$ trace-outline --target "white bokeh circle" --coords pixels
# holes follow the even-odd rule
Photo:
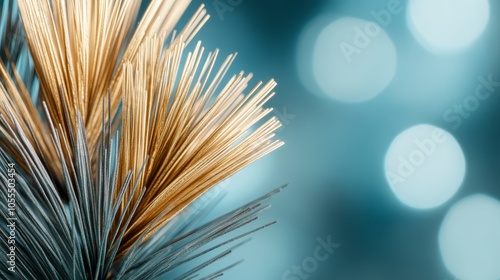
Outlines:
[[[384,163],[386,178],[392,190],[399,200],[410,207],[425,209],[436,207],[448,201],[457,191],[461,185],[465,176],[466,164],[462,149],[454,137],[450,133],[431,125],[423,124],[409,128],[398,135],[392,142],[386,154]]]
[[[345,102],[360,102],[369,100],[381,93],[392,80],[396,72],[397,60],[396,49],[392,41],[381,26],[374,22],[350,17],[344,17],[330,23],[323,28],[317,37],[312,52],[312,70],[315,81],[324,95]]]
[[[458,278],[464,280],[495,280],[500,279],[500,202],[488,196],[478,194],[463,199],[457,203],[449,210],[442,223],[439,233],[439,246],[442,258],[446,266],[451,273]]]
[[[428,50],[435,53],[453,53],[464,49],[476,41],[483,32],[487,25],[489,20],[489,5],[488,0],[412,0],[408,1],[407,18],[408,25],[415,38]]]

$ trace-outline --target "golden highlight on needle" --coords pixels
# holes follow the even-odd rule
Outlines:
[[[195,200],[215,185],[261,157],[281,146],[282,142],[274,139],[274,133],[281,125],[277,118],[266,118],[272,110],[264,107],[273,94],[276,82],[260,83],[249,89],[252,74],[241,73],[225,79],[226,74],[236,55],[231,55],[218,64],[219,50],[207,53],[200,43],[195,44],[192,51],[185,50],[209,17],[202,5],[179,33],[173,30],[191,0],[153,0],[135,28],[141,1],[133,0],[116,1],[44,0],[18,0],[19,10],[40,85],[40,100],[44,102],[63,149],[58,154],[50,129],[42,120],[48,117],[39,114],[20,78],[12,79],[4,64],[0,64],[0,100],[6,103],[0,106],[0,114],[6,116],[12,113],[15,117],[6,119],[14,127],[11,119],[21,120],[20,127],[32,145],[39,148],[40,156],[52,164],[47,167],[60,183],[64,183],[61,161],[77,166],[71,144],[81,116],[90,153],[92,170],[97,170],[96,163],[102,141],[103,99],[109,108],[111,134],[119,134],[118,164],[116,188],[126,187],[116,216],[131,216],[130,223],[115,225],[113,231],[124,231],[123,241],[119,245],[118,256],[123,256],[143,236],[146,241]],[[12,144],[14,135],[5,126],[0,126],[0,132],[6,135],[6,139],[0,138],[13,156],[22,161],[22,157]],[[146,192],[134,191],[128,181],[137,182]],[[113,198],[117,201],[121,189],[117,189]],[[137,206],[135,212],[128,204]]]

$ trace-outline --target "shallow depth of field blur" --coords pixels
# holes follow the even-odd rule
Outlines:
[[[226,263],[245,258],[242,264],[228,272],[225,279],[327,279],[372,280],[385,279],[453,279],[494,280],[500,278],[500,192],[498,186],[500,143],[499,125],[500,115],[500,2],[484,0],[422,0],[406,1],[384,0],[314,0],[310,1],[248,0],[203,1],[212,17],[198,37],[208,49],[220,48],[222,56],[238,51],[238,57],[232,69],[234,74],[242,70],[255,73],[255,82],[275,78],[279,84],[276,97],[269,103],[284,126],[277,135],[287,143],[280,150],[260,160],[223,183],[220,188],[228,192],[213,214],[221,213],[286,182],[290,186],[273,200],[273,207],[263,220],[278,219],[278,224],[256,234],[250,243],[237,249]],[[331,254],[325,248],[316,252],[321,240],[338,244]],[[194,0],[191,11],[203,2]]]
[[[243,259],[242,263],[227,272],[223,279],[254,280],[333,280],[414,280],[431,279],[500,280],[500,190],[497,185],[500,166],[500,51],[500,2],[484,0],[194,0],[182,22],[203,3],[212,17],[198,35],[207,52],[220,48],[220,62],[229,54],[237,52],[238,56],[228,75],[243,71],[255,73],[251,85],[274,78],[278,83],[275,96],[268,104],[284,125],[276,135],[287,144],[277,151],[261,159],[220,184],[197,203],[203,204],[212,197],[223,197],[206,219],[220,215],[287,183],[288,187],[272,200],[272,207],[262,218],[262,224],[277,219],[278,223],[253,235],[251,240],[214,266],[219,269]]]

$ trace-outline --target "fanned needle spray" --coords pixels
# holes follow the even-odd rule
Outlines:
[[[141,0],[0,0],[0,208],[1,241],[0,274],[2,279],[152,279],[162,275],[167,277],[180,266],[189,266],[177,279],[216,279],[232,266],[206,273],[213,263],[230,254],[249,234],[273,224],[256,225],[234,237],[227,235],[253,222],[269,207],[267,202],[280,188],[252,202],[200,226],[196,223],[215,201],[200,210],[192,207],[193,203],[212,188],[249,164],[281,146],[274,133],[282,124],[274,117],[268,117],[272,109],[263,107],[273,95],[274,82],[250,84],[253,75],[242,72],[232,76],[226,76],[236,55],[220,60],[218,51],[206,52],[201,43],[191,42],[209,17],[202,5],[185,25],[178,30],[178,22],[191,0],[152,0],[143,14],[139,15]],[[190,266],[203,256],[209,260]]]

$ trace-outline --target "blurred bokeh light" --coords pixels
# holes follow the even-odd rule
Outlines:
[[[454,137],[449,133],[437,127],[423,124],[411,127],[399,134],[390,145],[385,158],[385,166],[386,178],[392,190],[400,201],[412,207],[425,209],[439,206],[448,201],[457,191],[461,185],[465,176],[466,164],[462,149]]]
[[[484,195],[472,195],[460,201],[450,209],[445,217],[439,233],[439,243],[441,254],[445,264],[448,268],[458,279],[469,280],[495,280],[500,278],[500,201]]]
[[[397,58],[395,46],[382,28],[376,23],[360,19],[348,17],[343,17],[331,23],[322,29],[315,41],[312,58],[313,72],[315,79],[319,86],[326,95],[341,101],[354,102],[366,101],[376,96],[383,91],[392,80],[395,74],[397,62]]]
[[[473,43],[483,32],[489,20],[489,5],[488,0],[410,0],[408,6],[408,22],[410,29],[414,35],[424,47],[431,51],[439,53],[454,52],[460,51]]]

